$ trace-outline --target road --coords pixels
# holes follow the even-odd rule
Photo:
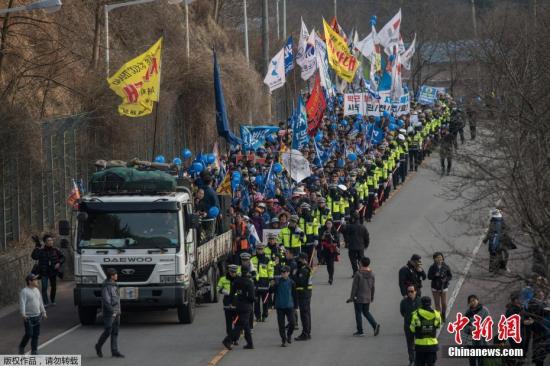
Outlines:
[[[455,177],[440,177],[436,171],[438,160],[437,155],[408,180],[379,211],[368,226],[371,236],[371,244],[366,253],[371,259],[376,279],[375,302],[371,308],[374,316],[381,325],[380,335],[374,338],[371,328],[364,322],[367,337],[361,338],[352,337],[355,327],[353,305],[345,303],[351,287],[351,271],[346,251],[343,251],[340,262],[336,264],[335,283],[328,286],[326,268],[319,267],[314,276],[314,289],[312,303],[312,341],[294,343],[285,349],[281,349],[275,319],[272,315],[266,323],[257,324],[254,333],[255,350],[244,350],[240,347],[228,352],[220,345],[225,332],[221,304],[206,304],[199,307],[194,323],[190,325],[177,325],[175,311],[124,314],[119,340],[121,352],[127,356],[122,360],[111,358],[108,349],[104,349],[105,359],[96,358],[93,346],[101,330],[100,321],[95,326],[79,327],[41,347],[40,354],[82,354],[83,365],[156,365],[175,364],[204,366],[209,365],[285,365],[289,360],[298,365],[406,365],[407,361],[402,319],[399,313],[400,292],[398,288],[397,273],[414,252],[422,255],[426,271],[431,262],[432,253],[439,250],[448,253],[459,251],[469,253],[478,245],[481,229],[450,218],[449,213],[461,205],[462,201],[445,199],[442,187]],[[471,258],[457,254],[449,254],[446,259],[455,274],[455,280],[451,283],[449,295],[453,293],[455,285]],[[460,303],[451,308],[451,314],[464,307],[464,294],[461,290],[457,295]],[[465,364],[442,359],[438,364]],[[425,280],[424,293],[429,294],[429,282]],[[13,329],[14,338],[19,338],[21,333]],[[73,318],[75,313],[68,311],[67,317]],[[448,335],[442,334],[443,339],[448,340]]]

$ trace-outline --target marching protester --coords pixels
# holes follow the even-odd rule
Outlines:
[[[444,261],[444,256],[440,251],[433,254],[434,263],[429,268],[427,277],[431,282],[431,287],[436,310],[440,312],[443,323],[446,321],[447,297],[448,285],[452,278],[452,273],[450,268]]]
[[[364,336],[362,324],[362,316],[366,316],[365,317],[374,330],[374,335],[377,336],[380,331],[380,326],[373,317],[370,311],[370,305],[374,300],[375,282],[375,278],[370,267],[370,258],[364,257],[360,260],[361,267],[354,275],[350,297],[346,302],[354,302],[357,331],[352,335],[360,337]]]
[[[353,273],[352,276],[357,272],[360,264],[360,260],[364,257],[364,252],[368,247],[370,242],[369,233],[366,227],[358,222],[358,217],[356,213],[352,213],[349,224],[345,224],[341,230],[344,237],[345,244],[348,249],[348,253],[350,260]]]
[[[319,236],[321,241],[321,255],[327,268],[328,276],[328,283],[332,286],[334,279],[334,264],[339,254],[339,246],[340,248],[338,233],[334,227],[332,219],[327,219],[323,227],[321,228]]]
[[[410,327],[410,331],[414,334],[415,350],[415,366],[434,366],[437,360],[438,343],[437,336],[437,329],[441,327],[441,318],[439,312],[431,308],[431,299],[425,296],[420,299],[421,304],[419,308],[412,313]]]
[[[62,252],[58,249],[54,247],[54,240],[52,236],[48,234],[43,236],[43,241],[44,245],[42,246],[37,236],[33,236],[32,238],[35,243],[35,248],[30,256],[37,262],[32,272],[39,275],[41,279],[42,298],[45,306],[51,305],[55,306],[57,283],[57,277],[63,277],[62,266],[65,261],[65,258]],[[50,286],[50,293],[48,297],[48,286]]]
[[[295,326],[295,318],[294,313],[298,306],[296,286],[293,280],[289,278],[290,271],[290,267],[284,265],[281,270],[281,277],[273,281],[274,304],[277,314],[278,328],[282,343],[281,344],[282,347],[286,347],[286,344],[292,343],[292,336]],[[286,319],[288,323],[284,323]]]
[[[25,348],[30,339],[31,342],[31,354],[36,356],[38,347],[38,340],[40,332],[40,324],[42,318],[47,319],[47,315],[40,292],[38,289],[38,274],[30,273],[25,277],[26,285],[21,291],[19,298],[19,310],[24,322],[25,333],[19,344],[19,354],[22,355],[25,353]]]
[[[412,318],[412,314],[421,306],[421,301],[419,296],[417,296],[417,292],[414,285],[409,285],[407,288],[407,296],[401,300],[400,307],[400,312],[404,319],[404,331],[406,339],[408,355],[409,357],[409,366],[414,366],[415,360],[414,346],[415,344],[414,339],[414,335],[410,328]]]
[[[101,294],[102,311],[104,330],[100,336],[95,346],[96,353],[98,357],[103,357],[102,350],[102,346],[110,336],[111,353],[112,357],[123,358],[125,356],[118,351],[118,335],[120,323],[121,311],[121,306],[117,283],[118,279],[118,274],[116,270],[112,268],[108,268],[105,272],[106,274],[106,278],[103,284]]]
[[[417,254],[413,254],[407,264],[399,270],[399,285],[401,293],[404,299],[407,295],[407,290],[408,286],[412,285],[416,287],[417,292],[417,296],[421,296],[422,281],[426,279],[427,276],[422,267],[421,256]]]

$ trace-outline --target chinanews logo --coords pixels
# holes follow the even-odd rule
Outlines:
[[[501,315],[497,325],[497,336],[494,340],[493,329],[494,321],[490,315],[484,318],[475,314],[472,321],[459,312],[456,317],[456,320],[449,323],[447,327],[447,331],[454,336],[454,342],[456,346],[448,346],[447,353],[447,357],[509,357],[514,358],[519,357],[523,357],[523,349],[520,347],[513,347],[522,343],[521,326],[521,318],[519,314],[515,314],[508,317]],[[464,332],[468,340],[471,340],[471,345],[463,345],[462,331]]]
[[[103,261],[107,263],[147,263],[152,262],[152,258],[144,257],[121,257],[119,258],[116,257],[112,258],[104,258]]]

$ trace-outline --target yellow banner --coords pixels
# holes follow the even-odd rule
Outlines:
[[[231,175],[228,171],[216,191],[219,194],[231,194]]]
[[[114,75],[107,79],[110,87],[113,91],[123,99],[122,103],[118,108],[119,114],[130,117],[140,117],[150,114],[153,110],[154,102],[159,100],[160,88],[161,60],[162,36],[155,44],[144,53],[123,65]]]
[[[330,65],[341,78],[346,81],[351,83],[359,65],[357,59],[350,53],[348,45],[342,37],[332,29],[328,23],[323,18],[323,23],[328,56],[328,60]]]

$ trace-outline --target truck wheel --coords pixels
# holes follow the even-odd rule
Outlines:
[[[190,324],[193,322],[195,314],[195,306],[196,302],[195,293],[195,286],[192,280],[188,289],[188,303],[185,305],[181,305],[177,307],[177,312],[179,323],[184,324]]]
[[[92,325],[95,323],[97,314],[97,308],[95,307],[78,306],[78,314],[80,322],[83,325]]]
[[[204,294],[204,301],[210,303],[217,303],[218,301],[217,283],[218,279],[218,274],[217,270],[215,266],[212,266],[209,271],[208,274],[208,283],[210,290]]]

